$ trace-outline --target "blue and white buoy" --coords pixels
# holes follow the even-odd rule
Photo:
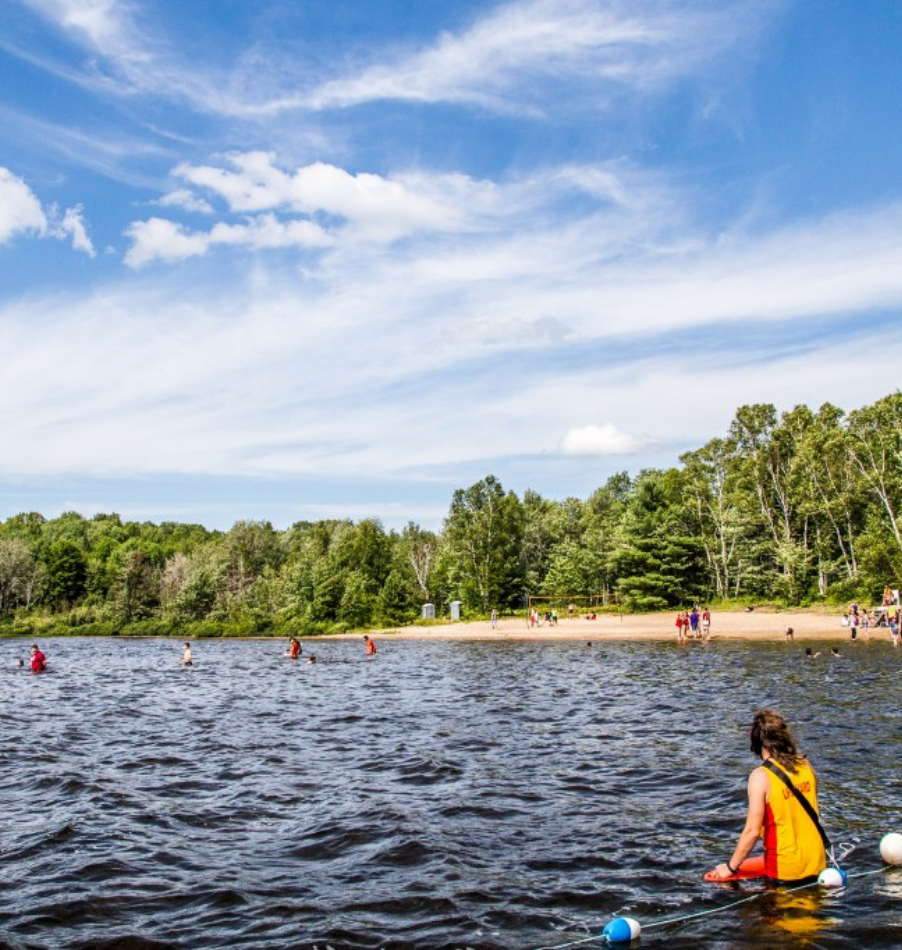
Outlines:
[[[618,917],[610,921],[604,928],[602,932],[602,938],[609,943],[628,943],[638,938],[641,933],[641,926],[637,920],[629,917]]]
[[[845,886],[847,882],[847,874],[841,869],[837,867],[827,867],[818,875],[818,882],[821,886],[829,888],[836,888]]]

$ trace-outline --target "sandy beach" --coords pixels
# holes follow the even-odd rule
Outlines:
[[[662,613],[634,615],[598,615],[596,620],[561,618],[556,626],[546,624],[540,627],[529,629],[524,618],[501,619],[494,630],[489,621],[462,622],[384,629],[372,635],[386,639],[444,640],[519,640],[676,641],[676,611]],[[787,627],[793,627],[795,640],[849,640],[850,630],[841,626],[841,612],[789,611],[756,610],[751,611],[712,612],[711,641],[732,639],[770,641],[784,641]],[[867,631],[859,627],[858,638],[891,641],[889,629],[872,627]]]

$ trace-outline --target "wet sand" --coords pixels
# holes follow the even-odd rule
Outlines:
[[[537,628],[529,628],[524,618],[500,620],[495,630],[489,621],[438,623],[427,626],[413,626],[376,631],[372,636],[383,639],[444,640],[506,640],[665,641],[678,639],[675,623],[677,611],[663,613],[624,615],[599,614],[594,621],[578,617],[572,620],[562,616],[556,626],[545,624]],[[730,612],[712,612],[710,640],[745,640],[784,641],[787,627],[793,627],[795,641],[816,640],[849,640],[851,630],[841,626],[841,611],[834,612],[753,610]],[[867,631],[859,626],[858,639],[891,640],[889,629],[872,627]],[[359,633],[344,636],[360,637]]]

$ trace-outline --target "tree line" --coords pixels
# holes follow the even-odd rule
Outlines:
[[[73,511],[49,520],[36,513],[17,514],[0,524],[0,629],[6,632],[46,631],[213,634],[308,633],[404,624],[419,617],[422,603],[434,603],[439,614],[456,599],[469,617],[524,608],[528,594],[566,599],[585,596],[632,611],[657,610],[694,601],[808,603],[820,600],[876,599],[885,587],[902,581],[902,391],[848,414],[827,403],[815,412],[802,405],[781,414],[769,403],[740,407],[725,435],[681,456],[679,467],[616,474],[585,499],[550,500],[528,489],[521,499],[491,475],[454,493],[442,529],[434,533],[411,522],[402,531],[386,531],[377,519],[301,521],[280,532],[267,522],[239,521],[226,533],[191,524],[123,521],[116,513],[82,517]]]

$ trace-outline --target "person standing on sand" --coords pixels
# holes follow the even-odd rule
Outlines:
[[[498,621],[497,610],[493,608],[491,612],[491,625],[493,629],[497,628]]]
[[[818,812],[816,775],[807,760],[800,755],[788,725],[779,713],[764,708],[755,714],[750,732],[750,751],[762,759],[762,765],[754,769],[748,781],[748,811],[745,827],[729,860],[719,865],[710,873],[713,880],[725,880],[735,875],[759,838],[763,838],[765,875],[770,881],[782,884],[813,883],[827,864],[825,845],[820,825],[799,800],[802,796],[815,816]]]
[[[374,641],[370,639],[368,635],[364,635],[363,639],[365,643],[365,647],[366,655],[369,656],[375,655],[377,653],[377,649]]]
[[[794,640],[794,630],[791,626],[787,628],[785,634],[785,640],[787,641]]]
[[[689,615],[689,624],[692,638],[696,638],[698,634],[699,619],[700,619],[698,611],[696,607],[693,607],[692,611]]]
[[[705,642],[709,639],[711,622],[711,615],[707,605],[703,610],[701,616],[702,637]]]
[[[676,619],[676,624],[678,636],[678,644],[682,645],[684,641],[683,633],[684,617],[682,612],[679,612]]]

